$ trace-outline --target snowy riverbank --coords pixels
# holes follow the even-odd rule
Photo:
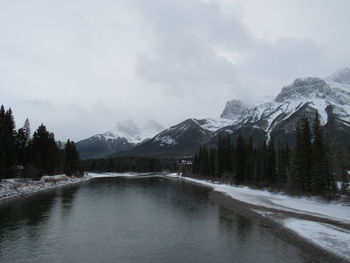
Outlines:
[[[63,175],[56,175],[54,176],[44,176],[39,179],[41,180],[35,180],[27,178],[18,178],[4,179],[0,181],[0,200],[2,200],[25,195],[41,191],[59,187],[62,186],[82,182],[91,179],[90,176],[78,177],[70,177]]]
[[[67,185],[73,184],[90,180],[95,178],[116,177],[124,177],[141,176],[146,174],[136,173],[87,173],[82,177],[69,177],[65,175],[45,176],[41,177],[40,180],[36,180],[28,178],[13,178],[0,180],[0,200],[3,200],[16,197],[23,196],[29,194],[51,189]]]
[[[210,187],[215,191],[220,192],[233,199],[247,204],[247,207],[260,215],[293,232],[310,243],[323,249],[350,262],[350,205],[333,202],[325,202],[316,198],[296,198],[282,194],[278,194],[263,190],[257,190],[246,187],[239,187],[201,180],[187,177],[183,177],[176,174],[169,174],[168,177],[178,178],[184,180]]]
[[[300,237],[314,245],[319,247],[350,262],[350,235],[350,205],[333,202],[323,202],[316,198],[296,198],[281,194],[272,193],[265,190],[257,190],[246,187],[239,187],[185,177],[180,176],[176,174],[168,174],[167,177],[180,179],[210,187],[216,192],[220,192],[229,197],[235,200],[245,203],[248,209],[269,220],[291,231]],[[88,173],[83,177],[68,177],[64,175],[50,176],[45,176],[38,180],[15,178],[17,179],[7,179],[0,181],[0,200],[21,196],[66,185],[82,182],[97,178],[114,177],[122,177],[149,176],[149,173],[144,174],[136,173]]]

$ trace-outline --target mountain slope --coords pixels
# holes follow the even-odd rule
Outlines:
[[[227,125],[233,122],[226,120],[202,119],[203,120],[193,119],[188,119],[163,131],[151,139],[139,145],[128,151],[123,152],[119,152],[111,156],[149,156],[166,158],[191,156],[198,150],[199,146],[208,142],[214,136],[216,131],[222,127]]]
[[[290,85],[284,88],[273,101],[260,105],[246,112],[239,123],[224,128],[215,136],[214,141],[219,137],[229,133],[231,138],[235,139],[240,135],[247,138],[250,137],[256,142],[268,141],[272,136],[277,142],[294,144],[294,138],[295,126],[299,119],[305,116],[313,120],[317,110],[320,115],[322,124],[324,124],[326,133],[334,133],[332,138],[337,137],[338,132],[343,134],[339,137],[344,138],[344,134],[348,134],[345,142],[349,143],[350,133],[349,134],[350,121],[350,69],[345,69],[325,79],[315,78],[301,78],[297,79]]]
[[[198,149],[201,144],[215,144],[219,137],[229,135],[233,141],[240,135],[246,138],[251,138],[256,145],[273,138],[276,144],[287,143],[292,147],[295,142],[295,127],[299,120],[306,115],[312,122],[318,112],[320,116],[325,132],[334,144],[340,148],[348,147],[350,143],[350,69],[348,68],[340,71],[327,78],[306,77],[296,79],[291,85],[284,87],[274,100],[251,108],[236,100],[228,101],[220,119],[188,119],[161,132],[151,139],[142,142],[137,132],[130,138],[120,143],[116,140],[118,150],[109,156],[149,156],[166,158],[171,157],[183,157],[192,156]],[[109,138],[106,134],[103,138]]]
[[[235,123],[238,123],[242,117],[243,116],[248,112],[250,108],[241,101],[239,100],[229,100],[231,101],[227,101],[226,105],[220,117],[220,118],[232,120],[234,124]]]
[[[77,142],[77,148],[80,153],[82,159],[95,158],[101,158],[116,152],[129,150],[138,144],[160,132],[163,128],[160,124],[153,120],[149,120],[140,130],[131,120],[129,120],[122,122],[118,122],[113,130],[106,132],[102,134],[98,134],[84,140]]]

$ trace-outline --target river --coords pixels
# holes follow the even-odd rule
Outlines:
[[[238,262],[242,263],[261,262],[306,262],[307,255],[296,247],[278,238],[260,223],[241,216],[219,205],[209,199],[209,189],[189,183],[159,177],[137,178],[120,178],[99,178],[83,183],[36,194],[22,198],[0,202],[0,262],[51,262],[120,262],[124,263],[147,262],[157,263],[174,262]]]

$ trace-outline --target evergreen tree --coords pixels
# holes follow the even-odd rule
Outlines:
[[[78,151],[77,151],[75,143],[72,141],[68,140],[66,144],[65,143],[64,156],[65,156],[64,163],[64,173],[69,176],[74,174],[78,174],[80,171],[80,159]],[[112,159],[109,159],[109,162],[108,169],[112,170],[113,164]]]
[[[335,192],[335,182],[331,166],[328,150],[329,148],[325,140],[323,133],[323,129],[320,122],[318,112],[316,112],[315,120],[313,127],[314,138],[313,147],[313,160],[312,181],[311,185],[312,193],[316,195],[327,195],[331,192]]]
[[[301,148],[302,146],[301,161],[302,169],[303,187],[303,191],[307,193],[311,193],[311,180],[312,172],[313,156],[313,152],[311,130],[309,121],[305,116],[302,121],[302,143]]]
[[[278,150],[277,157],[277,168],[276,166],[277,174],[276,183],[279,188],[281,188],[286,185],[290,167],[290,150],[288,144],[285,146],[280,146]]]
[[[247,143],[242,136],[238,136],[235,144],[232,145],[228,137],[219,138],[216,148],[209,149],[205,146],[201,146],[199,152],[195,156],[193,160],[193,173],[217,179],[225,180],[229,179],[230,183],[249,185],[254,185],[260,187],[269,187],[279,189],[285,189],[293,193],[300,194],[306,194],[321,195],[328,197],[336,191],[333,168],[329,156],[329,147],[324,137],[318,114],[316,112],[316,118],[311,130],[309,120],[305,117],[300,120],[296,126],[296,146],[292,151],[288,145],[280,145],[276,148],[272,137],[266,145],[265,141],[261,146],[254,146],[251,140]],[[344,182],[346,182],[344,175]]]
[[[348,191],[349,185],[348,174],[347,169],[343,168],[343,170],[340,181],[341,181],[340,190],[341,193],[346,193]]]
[[[0,179],[5,178],[6,176],[5,153],[6,155],[5,150],[5,109],[3,105],[0,108]]]
[[[265,165],[266,172],[265,170],[266,175],[265,177],[267,186],[274,186],[276,182],[276,156],[274,143],[273,139],[270,139],[270,140],[267,147],[266,154],[266,167]]]
[[[50,175],[56,172],[60,171],[60,157],[61,153],[59,148],[55,140],[53,133],[48,132],[45,126],[41,124],[38,129],[34,132],[30,147],[31,157],[31,161],[35,167],[41,174],[45,174]]]
[[[237,139],[236,146],[236,158],[237,158],[235,170],[235,184],[241,184],[244,182],[244,178],[246,167],[246,149],[245,142],[242,136],[240,134]]]
[[[294,154],[294,159],[292,171],[289,178],[289,191],[296,193],[311,193],[311,179],[313,158],[312,155],[312,147],[310,123],[305,116],[301,121],[301,122],[297,124],[296,129],[296,144]]]
[[[250,185],[253,184],[254,170],[255,157],[256,159],[255,152],[253,147],[253,143],[251,138],[249,138],[249,140],[245,147],[245,152],[246,156],[244,172],[245,172],[244,177],[244,182],[246,185]]]
[[[14,118],[10,107],[6,112],[4,107],[1,105],[0,112],[0,143],[1,147],[0,154],[0,164],[1,168],[0,169],[1,177],[3,178],[7,177],[11,177],[15,175],[15,165],[17,164],[16,151],[16,146],[15,142],[16,136],[15,125]]]
[[[28,147],[30,140],[30,124],[28,119],[25,120],[24,126],[17,131],[16,142],[17,155],[18,159],[18,163],[22,165],[26,164],[28,160]]]

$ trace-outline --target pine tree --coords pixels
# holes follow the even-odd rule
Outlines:
[[[68,140],[66,144],[65,143],[64,155],[65,159],[64,160],[64,173],[69,176],[74,174],[78,174],[80,171],[80,160],[78,151],[77,151],[75,143],[72,141]],[[108,161],[108,168],[106,168],[110,171],[112,171],[113,163],[111,157]]]
[[[0,179],[4,178],[6,177],[6,173],[5,154],[5,109],[3,105],[0,108]]]
[[[289,178],[288,182],[290,191],[296,193],[302,194],[311,192],[311,184],[312,166],[313,160],[312,149],[311,132],[310,125],[308,120],[305,116],[296,127],[296,144],[294,154],[292,171]]]
[[[312,141],[311,130],[309,121],[305,116],[302,121],[302,143],[301,148],[302,146],[301,159],[303,184],[303,192],[308,193],[312,192],[311,191],[311,187],[312,167],[313,162]]]
[[[246,149],[245,142],[242,136],[240,134],[237,139],[236,146],[236,157],[235,178],[235,184],[241,184],[244,182],[244,178],[246,166]]]
[[[312,193],[316,195],[327,195],[331,193],[331,192],[335,192],[335,183],[328,151],[329,148],[325,140],[323,133],[323,129],[320,122],[318,112],[316,112],[315,120],[313,127],[314,138],[313,147],[313,160],[312,181],[311,185]]]
[[[5,168],[4,166],[5,176],[7,177],[11,177],[15,175],[15,165],[17,164],[16,151],[16,135],[14,118],[12,112],[11,108],[10,108],[5,112],[4,116],[2,115],[4,110],[4,108],[2,108],[0,113],[2,121],[2,135],[1,133],[2,140],[1,145],[3,149],[2,154],[3,161]]]
[[[250,185],[253,184],[253,180],[254,174],[253,176],[254,170],[254,165],[255,159],[253,143],[251,138],[249,138],[249,140],[245,147],[246,159],[244,171],[245,171],[244,178],[244,182],[246,185]]]
[[[17,155],[18,159],[18,163],[22,165],[26,164],[28,160],[28,146],[30,142],[30,124],[28,119],[25,120],[24,126],[17,131],[16,142]]]
[[[40,173],[50,175],[56,172],[60,171],[60,159],[61,153],[59,148],[55,140],[53,133],[48,132],[45,126],[41,124],[38,129],[34,132],[30,147],[31,155],[31,161],[35,167],[39,170]]]
[[[273,139],[270,139],[270,140],[267,147],[266,156],[266,182],[267,186],[274,186],[276,182],[276,156],[274,143]]]
[[[340,190],[341,193],[346,193],[348,191],[349,185],[348,175],[347,168],[346,170],[343,166],[343,169],[340,181],[341,181]]]
[[[277,155],[277,166],[276,168],[277,172],[276,177],[277,175],[276,182],[278,187],[282,188],[286,185],[290,167],[290,150],[288,144],[287,145],[280,147],[282,146],[279,147]]]

